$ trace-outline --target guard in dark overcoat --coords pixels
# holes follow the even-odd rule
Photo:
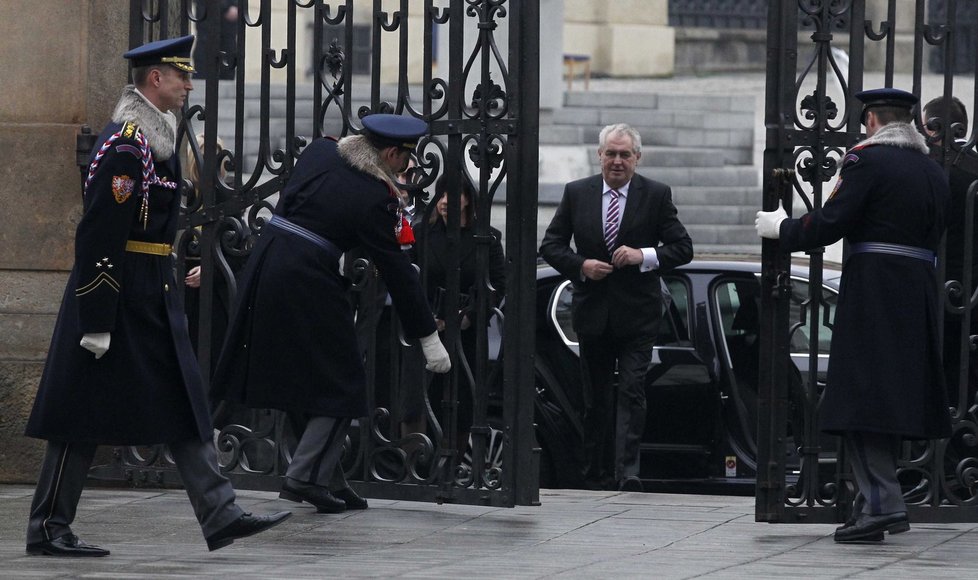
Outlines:
[[[338,512],[348,508],[366,508],[366,503],[347,484],[338,462],[350,419],[367,416],[366,377],[355,330],[353,313],[347,293],[349,282],[340,272],[339,261],[342,254],[360,245],[375,263],[384,279],[406,336],[420,340],[429,371],[448,372],[450,358],[440,341],[417,274],[400,242],[407,225],[395,189],[395,174],[404,169],[419,137],[427,132],[427,123],[414,118],[379,114],[363,118],[364,132],[338,141],[327,138],[316,140],[303,151],[270,219],[263,229],[244,269],[234,314],[210,390],[215,402],[226,399],[254,408],[273,408],[309,417],[285,477],[281,497],[297,501],[309,501],[320,512]]]
[[[830,353],[830,362],[820,414],[821,430],[843,436],[859,490],[853,518],[835,534],[836,542],[882,540],[884,531],[898,533],[909,529],[906,507],[895,471],[902,439],[929,439],[949,436],[950,426],[940,348],[938,284],[934,260],[945,228],[945,213],[950,194],[945,173],[929,156],[925,138],[910,124],[912,108],[918,100],[911,94],[895,89],[879,89],[855,95],[864,103],[863,118],[868,138],[845,154],[836,187],[822,207],[797,219],[788,219],[783,209],[758,213],[757,226],[760,236],[779,239],[784,251],[806,250],[834,243],[845,236],[851,251],[844,265]]]
[[[171,110],[179,110],[192,86],[189,75],[193,70],[189,57],[193,36],[154,42],[125,53],[132,62],[135,85],[127,86],[91,157],[84,190],[83,213],[75,236],[75,264],[70,274],[35,403],[25,433],[49,441],[31,510],[26,545],[29,554],[68,556],[105,556],[109,551],[80,542],[69,528],[97,445],[135,445],[168,444],[211,550],[285,520],[289,512],[257,517],[244,513],[235,503],[234,491],[218,468],[207,401],[188,334],[181,296],[174,279],[170,242],[174,240],[180,208],[178,155],[174,155],[177,120]]]

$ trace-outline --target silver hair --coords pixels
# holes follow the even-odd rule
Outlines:
[[[638,131],[630,125],[623,123],[619,123],[605,126],[599,133],[599,149],[604,150],[607,139],[610,135],[621,134],[626,135],[632,139],[634,152],[641,153],[642,144],[641,143],[641,137]]]

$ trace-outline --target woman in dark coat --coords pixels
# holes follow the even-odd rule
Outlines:
[[[463,175],[459,197],[460,214],[459,222],[458,257],[459,285],[459,321],[462,350],[469,368],[474,372],[476,332],[474,325],[476,320],[475,303],[477,287],[488,280],[489,308],[499,306],[505,291],[505,265],[500,230],[490,227],[490,233],[487,280],[479,276],[477,260],[477,244],[475,234],[475,193],[470,181]],[[426,282],[427,294],[439,331],[443,331],[450,313],[445,311],[450,271],[455,268],[449,250],[451,246],[448,213],[448,179],[443,175],[436,181],[435,194],[431,204],[435,211],[414,230],[417,240],[412,249],[415,261],[421,269]],[[405,402],[405,421],[416,430],[423,430],[423,397],[415,391]],[[463,387],[459,389],[459,412],[458,425],[465,430],[471,425],[472,401],[471,390],[463,373]],[[408,381],[406,385],[417,384],[417,381]],[[445,382],[436,380],[436,386]]]

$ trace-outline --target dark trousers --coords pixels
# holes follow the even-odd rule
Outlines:
[[[897,476],[897,463],[903,439],[897,435],[862,432],[847,432],[844,439],[853,473],[859,492],[854,505],[869,515],[882,515],[908,511]]]
[[[70,526],[75,517],[77,507],[97,446],[91,443],[73,443],[49,441],[43,462],[31,508],[27,532],[27,543],[31,544],[58,538],[71,532]],[[235,503],[235,493],[227,478],[220,471],[213,443],[195,438],[168,445],[205,538],[219,531],[240,517],[244,513]]]
[[[346,433],[352,419],[320,416],[315,416],[307,420],[285,476],[300,482],[318,485],[336,491],[348,487],[340,462]]]
[[[646,414],[645,378],[652,355],[655,339],[643,336],[627,339],[605,336],[580,336],[580,348],[585,397],[584,438],[585,463],[584,478],[587,483],[607,485],[610,479],[619,482],[625,478],[640,475],[640,445],[644,434]],[[616,366],[618,370],[618,384],[615,390],[614,377]]]

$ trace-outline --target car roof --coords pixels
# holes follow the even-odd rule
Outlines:
[[[725,254],[704,254],[695,257],[690,263],[680,266],[677,270],[685,272],[732,272],[760,274],[762,269],[761,256],[757,255]],[[841,265],[832,261],[824,261],[822,271],[823,283],[838,290],[841,275]],[[804,279],[809,279],[809,257],[800,255],[793,255],[791,261],[791,276]],[[541,260],[538,263],[538,275],[546,276],[557,275],[557,271]]]

